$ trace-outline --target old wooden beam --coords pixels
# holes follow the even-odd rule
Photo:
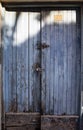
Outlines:
[[[5,122],[6,127],[23,127],[23,126],[27,127],[34,124],[37,126],[38,125],[40,125],[40,114],[38,113],[6,113],[5,119],[6,117],[6,124]]]
[[[80,93],[80,130],[83,130],[83,4],[81,7],[81,80]]]
[[[1,2],[83,2],[83,0],[1,0]]]
[[[1,53],[1,45],[2,47],[1,42],[1,6],[0,4],[0,130],[1,130],[1,123],[2,111],[2,77],[1,79],[2,75],[1,77],[2,71],[2,64],[1,63],[2,62],[1,58],[2,60],[1,56],[2,58]]]
[[[54,130],[60,130],[64,129],[71,130],[76,130],[78,126],[78,117],[74,116],[76,117],[72,116],[51,116],[47,115],[49,116],[41,116],[41,130],[49,130],[47,129]]]

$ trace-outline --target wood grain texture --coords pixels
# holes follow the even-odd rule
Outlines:
[[[44,70],[42,75],[41,84],[42,82],[41,87],[41,109],[43,114],[45,114],[46,110],[46,75],[45,70]],[[46,44],[46,36],[47,34],[46,29],[46,25],[45,21],[47,20],[44,20],[46,19],[42,20],[41,25],[42,28],[41,33],[42,33],[41,37],[42,35],[41,39],[41,43],[45,42]],[[43,69],[45,69],[46,65],[46,61],[45,52],[46,51],[42,50],[42,54],[41,59],[42,57],[41,65]],[[41,17],[44,18],[45,16],[45,12],[42,12],[41,16],[42,15]],[[44,27],[44,28],[43,29],[43,27]]]
[[[42,26],[44,26],[42,29],[42,43],[44,42],[50,45],[50,47],[42,50],[42,68],[45,68],[44,72],[42,74],[42,94],[41,92],[42,99],[42,103],[44,106],[43,110],[45,114],[56,114],[60,115],[67,114],[75,114],[80,112],[76,112],[76,108],[77,109],[79,108],[74,106],[79,106],[79,102],[76,100],[79,100],[79,95],[78,97],[80,89],[80,78],[78,78],[77,79],[78,74],[79,76],[80,77],[80,52],[80,43],[81,45],[80,38],[79,39],[79,43],[77,39],[79,36],[80,27],[79,25],[79,31],[75,31],[78,30],[78,28],[77,23],[78,25],[78,19],[76,22],[76,19],[78,16],[79,11],[76,12],[76,10],[68,10],[62,11],[63,10],[59,10],[55,11],[48,11],[41,13],[43,14],[42,17],[43,21],[42,22]],[[61,21],[57,20],[54,19],[54,16],[59,16],[60,14],[62,15],[62,19]],[[78,81],[78,86],[77,84]],[[50,101],[50,105],[49,103]]]
[[[25,129],[30,130],[40,130],[40,125],[34,124],[32,125],[28,125],[24,127],[7,127],[7,130],[20,130],[18,129],[23,130],[27,130]]]
[[[39,13],[30,13],[14,12],[10,12],[10,13],[6,11],[5,16],[5,22],[4,33],[3,37],[4,41],[3,56],[3,62],[4,64],[3,71],[4,85],[3,90],[4,94],[5,106],[6,111],[14,112],[18,111],[22,112],[29,111],[40,111],[40,75],[33,69],[34,64],[39,63],[40,65],[40,52],[41,51],[37,50],[37,42],[40,41],[40,33],[37,32],[40,30],[40,23],[37,19],[37,15],[38,16],[41,14]],[[8,20],[10,21],[8,24]],[[9,19],[8,17],[9,14]],[[33,25],[35,24],[36,26]],[[32,29],[33,26],[33,31]],[[21,25],[21,29],[20,27]],[[37,81],[38,79],[38,83]]]
[[[67,25],[68,23],[67,28],[68,26],[67,30],[68,28],[67,33],[67,40],[68,38],[67,45],[68,48],[66,49],[68,50],[67,54],[67,58],[68,66],[67,65],[68,71],[67,80],[68,84],[67,89],[67,113],[71,114],[69,113],[71,113],[71,109],[70,105],[71,107],[71,103],[72,97],[71,96],[72,82],[73,84],[72,79],[72,73],[73,75],[72,70],[72,51],[73,47],[72,49],[72,44],[75,44],[73,43],[72,42],[73,35],[72,37],[73,33],[72,32],[72,19],[71,21],[72,12],[70,11],[68,11],[67,14],[68,15],[67,20]]]
[[[67,129],[71,130],[69,129],[74,130],[76,130],[78,127],[77,128],[78,124],[78,118],[74,117],[75,118],[69,117],[63,117],[65,118],[61,117],[58,117],[58,118],[55,116],[51,116],[47,115],[49,116],[42,116],[41,118],[41,122],[42,126],[41,124],[41,130],[62,130],[63,128],[63,130]]]
[[[53,11],[31,12],[5,12],[5,23],[3,39],[4,39],[3,56],[3,92],[4,96],[5,108],[6,112],[41,112],[42,114],[61,115],[79,114],[80,86],[80,77],[81,55],[80,48],[81,50],[80,43],[81,45],[80,38],[80,22],[79,17],[80,11],[75,9],[76,10],[59,10]],[[41,45],[46,43],[50,47],[37,49],[37,44]],[[43,69],[41,73],[37,71],[36,64],[38,67]],[[61,16],[63,17],[60,19],[55,19],[55,16]]]
[[[40,124],[40,114],[38,113],[6,113],[6,127],[18,127],[25,126],[33,124]]]

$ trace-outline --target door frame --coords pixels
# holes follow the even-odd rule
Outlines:
[[[80,92],[80,130],[82,130],[83,128],[82,129],[83,125],[82,127],[83,121],[83,5],[81,5],[81,79]]]
[[[1,3],[0,5],[0,130],[2,130],[2,126],[1,128],[2,124],[1,126],[2,122],[2,56],[3,58],[2,53],[2,48],[1,35],[1,28],[2,24],[1,20],[2,8]]]
[[[52,7],[50,8],[55,7],[64,7],[62,8],[66,7],[66,8],[70,7],[71,9],[71,7],[76,8],[74,7],[79,7],[81,11],[81,53],[80,51],[81,55],[81,80],[80,83],[81,81],[80,85],[81,83],[80,88],[80,118],[79,123],[80,121],[80,127],[79,125],[80,129],[81,130],[82,130],[83,125],[82,127],[83,117],[83,4],[68,4],[70,5],[66,4],[56,4],[55,2],[55,5],[49,5],[49,3],[45,4],[48,6],[46,7]],[[2,63],[3,60],[2,51],[1,51],[0,52],[0,130],[2,129],[2,125],[1,127],[2,121],[2,114],[3,116],[2,111],[2,105],[3,107],[2,100],[2,95],[3,97],[2,92],[2,85],[3,87],[2,80],[2,75],[3,75],[2,71],[3,61]],[[2,50],[3,48],[2,49],[1,36],[1,31],[0,34],[0,49]],[[31,6],[30,4],[28,9],[31,11],[32,9],[30,8],[32,8],[34,4],[31,3]],[[6,7],[9,11],[10,9],[11,11],[11,6],[7,6],[9,7],[8,9],[6,4]],[[37,12],[38,5],[35,5],[34,10],[35,8]],[[26,8],[26,4],[25,6],[24,4],[23,9]],[[15,5],[13,9],[12,7],[13,10],[16,10]],[[44,7],[42,3],[42,6],[43,10],[45,6]],[[19,8],[21,6],[19,2]],[[5,8],[5,4],[1,4],[4,6]],[[0,24],[1,22],[1,16],[0,18]],[[39,4],[40,6],[41,8],[41,4]]]

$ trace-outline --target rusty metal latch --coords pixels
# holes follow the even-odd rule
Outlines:
[[[42,50],[40,49],[44,49],[50,47],[50,46],[45,43],[40,44],[42,43],[37,43],[37,49]]]
[[[38,72],[42,72],[44,69],[41,68],[39,63],[35,63],[32,67],[34,71]]]

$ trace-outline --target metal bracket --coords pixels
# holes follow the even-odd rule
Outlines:
[[[40,49],[44,49],[50,47],[50,46],[45,43],[37,43],[37,49],[42,50]]]

